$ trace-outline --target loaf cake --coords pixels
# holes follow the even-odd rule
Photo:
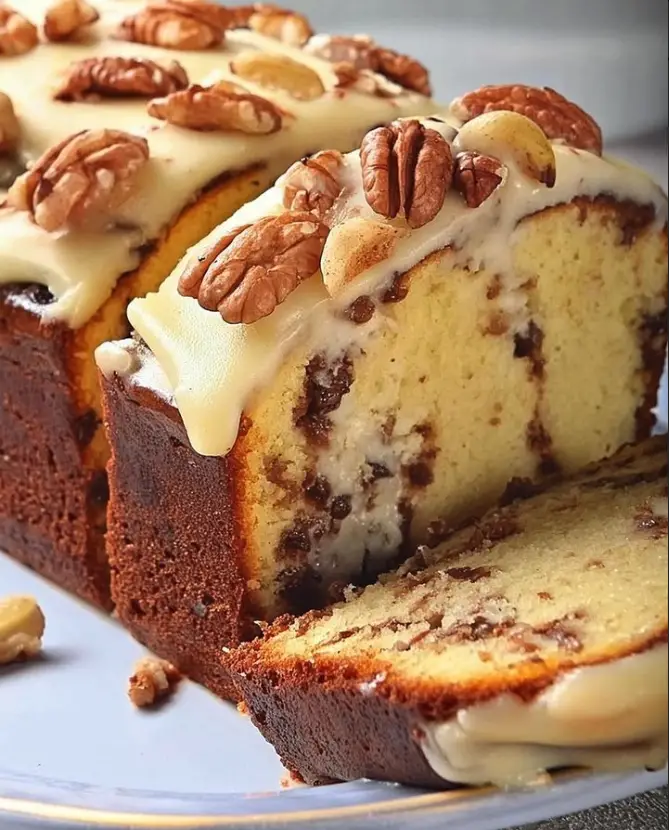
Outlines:
[[[313,37],[307,19],[269,4],[226,7],[201,0],[92,0],[19,0],[0,6],[0,186],[10,190],[0,204],[0,548],[88,600],[109,606],[108,569],[104,552],[107,446],[104,436],[93,350],[100,342],[127,334],[127,301],[158,287],[189,247],[246,202],[265,190],[294,160],[325,145],[351,150],[369,128],[403,114],[432,113],[427,74],[418,62],[359,37],[352,45],[368,56],[354,66],[347,38]]]
[[[435,549],[423,548],[397,571],[362,591],[349,590],[345,601],[324,612],[277,620],[264,636],[230,656],[240,690],[253,719],[289,769],[310,783],[366,777],[428,787],[492,784],[508,788],[541,782],[547,770],[575,766],[610,771],[639,767],[661,768],[667,759],[667,440],[659,437],[629,448],[573,479],[489,513],[475,523],[450,533]]]
[[[367,583],[425,541],[437,516],[454,526],[494,505],[513,477],[533,479],[580,467],[649,432],[665,342],[667,244],[665,196],[644,174],[601,154],[601,135],[590,116],[551,90],[494,86],[455,101],[445,118],[405,119],[368,133],[358,153],[322,152],[293,166],[274,188],[244,208],[192,249],[158,291],[129,305],[134,337],[98,348],[107,432],[112,447],[108,546],[116,611],[127,627],[153,650],[223,695],[233,689],[218,660],[221,650],[258,633],[256,622],[329,604],[347,583]]]

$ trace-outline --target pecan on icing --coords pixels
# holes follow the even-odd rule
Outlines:
[[[510,110],[524,115],[538,124],[550,139],[563,141],[568,145],[602,155],[602,136],[600,128],[593,118],[575,104],[551,88],[540,88],[518,84],[510,85],[484,86],[453,101],[451,105],[451,112],[462,121],[466,122],[483,113],[502,110]]]
[[[502,181],[504,171],[504,167],[497,159],[475,152],[463,152],[456,156],[453,182],[454,188],[464,196],[467,205],[472,208],[477,208],[489,197]]]
[[[5,153],[14,150],[17,144],[20,133],[19,123],[14,110],[12,102],[9,96],[0,91],[0,153]]]
[[[378,47],[376,51],[377,71],[406,89],[412,90],[426,96],[431,95],[431,88],[428,70],[418,61],[411,57],[392,50]]]
[[[258,84],[269,90],[280,90],[285,92],[295,99],[308,101],[317,99],[325,93],[325,88],[321,79],[315,71],[304,64],[286,56],[274,54],[267,54],[257,51],[253,51],[241,55],[232,61],[230,67],[232,72],[244,80]]]
[[[280,131],[282,124],[282,113],[273,103],[261,97],[246,92],[242,87],[226,82],[220,82],[210,87],[191,85],[187,89],[172,93],[166,97],[153,99],[148,105],[148,111],[150,115],[174,125],[200,131],[235,131],[251,134],[268,134]]]
[[[298,211],[288,211],[280,215],[264,218],[252,225],[243,227],[224,235],[199,256],[188,263],[179,280],[178,290],[183,295],[197,298],[200,305],[207,310],[218,311],[226,322],[249,324],[269,315],[302,282],[318,271],[322,252],[329,229],[312,214]]]
[[[53,94],[57,100],[72,101],[94,100],[101,97],[150,97],[169,94],[187,87],[188,79],[186,72],[176,60],[164,67],[151,60],[142,58],[110,57],[84,59],[73,63],[69,67],[61,85]]]
[[[18,178],[8,192],[7,204],[15,209],[29,211],[35,223],[48,232],[66,228],[99,229],[109,225],[112,212],[131,195],[136,175],[149,158],[148,144],[144,138],[115,130],[84,130],[67,138],[47,151],[28,172]]]
[[[21,55],[33,49],[38,43],[38,30],[29,20],[9,6],[0,3],[0,55],[11,56]]]
[[[124,19],[115,35],[121,39],[167,48],[187,50],[202,50],[222,44],[231,18],[229,11],[218,4],[201,0],[154,0],[138,12]]]
[[[340,177],[344,162],[344,157],[340,152],[333,150],[326,150],[297,162],[288,170],[281,181],[284,193],[284,206],[289,210],[311,212],[323,220],[341,192],[342,188]]]
[[[340,92],[344,90],[351,90],[376,97],[387,98],[396,97],[402,93],[402,87],[379,74],[366,69],[358,69],[351,63],[341,62],[333,65],[333,70],[337,78],[336,90]]]
[[[396,121],[388,127],[380,127],[368,133],[362,143],[360,153],[364,192],[368,203],[375,212],[387,218],[394,218],[402,212],[411,228],[418,228],[430,222],[440,211],[452,182],[453,161],[449,144],[437,131],[425,127],[417,120]]]
[[[44,34],[48,40],[56,42],[66,40],[77,34],[83,29],[99,20],[99,14],[96,9],[85,0],[57,0],[46,9],[44,24]]]
[[[273,4],[257,3],[254,8],[254,12],[249,17],[248,24],[251,29],[263,35],[277,39],[285,43],[296,46],[303,46],[314,33],[307,18],[302,15],[290,10],[284,9]]]

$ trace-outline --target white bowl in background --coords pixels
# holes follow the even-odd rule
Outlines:
[[[381,43],[419,57],[431,70],[437,100],[446,100],[486,83],[519,82],[552,87],[579,103],[598,120],[608,140],[617,140],[664,128],[668,120],[667,93],[667,0],[478,0],[333,0],[291,0],[290,7],[307,13],[318,31],[337,33],[369,32]]]

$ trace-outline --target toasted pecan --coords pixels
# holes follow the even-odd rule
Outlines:
[[[100,130],[85,130],[68,137],[50,149],[34,163],[31,169],[16,180],[8,192],[7,203],[10,207],[30,212],[34,222],[48,232],[67,228],[99,229],[109,224],[111,212],[131,195],[135,176],[149,159],[149,148],[145,139],[122,131],[104,129]]]
[[[344,163],[344,157],[340,152],[333,150],[326,150],[297,162],[289,169],[281,181],[284,193],[284,206],[290,210],[313,213],[323,220],[342,190],[341,173]]]
[[[510,110],[526,116],[537,124],[550,139],[564,141],[568,145],[602,155],[602,136],[600,128],[594,119],[582,109],[551,88],[539,88],[520,84],[484,86],[453,101],[451,107],[452,113],[462,121],[466,122],[483,113],[502,110]]]
[[[116,36],[121,39],[168,48],[187,50],[204,50],[221,44],[231,20],[230,12],[218,4],[201,0],[154,0],[137,13],[125,18],[121,23]]]
[[[43,27],[46,38],[51,41],[57,42],[67,40],[76,35],[82,30],[98,21],[100,15],[95,8],[85,0],[56,0],[47,8]]]
[[[179,281],[178,290],[183,295],[196,298],[204,309],[219,312],[226,322],[250,324],[270,314],[303,281],[318,271],[328,229],[314,214],[297,211],[287,211],[281,215],[264,218],[252,225],[239,228],[225,234],[197,257],[188,261]]]
[[[410,227],[417,228],[429,223],[441,209],[452,181],[453,161],[449,144],[437,131],[425,127],[417,120],[410,119],[396,122],[387,127],[380,127],[368,133],[363,141],[360,152],[364,192],[368,203],[375,212],[387,218],[395,218],[398,214],[403,213]]]
[[[273,4],[263,3],[257,3],[254,7],[254,12],[249,17],[248,24],[252,30],[264,35],[295,46],[303,46],[314,33],[306,17],[291,10],[281,8]]]
[[[220,82],[209,87],[193,85],[184,90],[172,93],[166,97],[153,99],[148,105],[148,112],[152,116],[178,126],[201,131],[235,131],[251,134],[269,134],[279,131],[282,126],[282,113],[271,101],[247,92],[242,87],[226,82]]]
[[[107,56],[109,57],[89,58],[74,62],[69,66],[60,86],[55,90],[54,97],[59,100],[78,101],[96,99],[102,97],[149,97],[166,95],[185,88],[188,84],[188,77],[182,66],[176,61],[172,61],[164,67],[149,59]]]
[[[464,196],[467,205],[472,208],[476,208],[486,201],[502,181],[504,171],[504,167],[497,159],[475,152],[463,152],[456,156],[453,182],[454,188]]]
[[[21,55],[33,49],[38,44],[38,32],[36,27],[25,17],[8,5],[2,4],[0,8],[0,55],[11,56]]]

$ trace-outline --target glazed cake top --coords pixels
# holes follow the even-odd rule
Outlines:
[[[350,62],[334,63],[342,56],[325,36],[312,37],[306,20],[276,10],[248,19],[253,6],[224,8],[199,0],[163,0],[145,3],[132,0],[95,0],[90,6],[79,0],[66,0],[65,5],[96,9],[100,20],[75,30],[66,40],[52,42],[43,34],[44,15],[54,0],[24,0],[2,7],[0,15],[0,91],[10,98],[16,118],[13,129],[7,126],[7,100],[0,100],[0,164],[30,167],[59,142],[82,130],[115,130],[139,139],[129,146],[105,134],[102,145],[116,144],[108,160],[100,163],[92,176],[101,189],[110,185],[110,171],[120,185],[104,192],[96,209],[73,210],[66,216],[45,215],[45,191],[74,171],[73,159],[60,159],[64,170],[40,170],[40,187],[27,195],[14,195],[21,209],[0,208],[0,282],[34,282],[46,285],[57,300],[43,309],[47,318],[63,320],[76,328],[88,320],[109,296],[119,276],[139,265],[142,244],[154,239],[203,188],[223,174],[263,163],[277,176],[294,159],[323,145],[355,146],[368,127],[404,115],[434,111],[430,98],[411,89],[429,90],[427,75],[418,63],[359,38],[358,45],[365,44],[366,65],[380,70],[356,69]],[[97,60],[88,70],[89,89],[66,84],[76,62]],[[185,83],[208,87],[219,82],[228,84],[196,103],[183,97]],[[182,99],[171,105],[182,127],[164,120],[164,95],[174,91]],[[134,15],[148,14],[167,24],[161,27],[126,23]],[[159,64],[132,71],[115,59],[138,59]],[[204,129],[195,119],[225,118],[226,129]],[[124,38],[135,37],[151,43],[118,38],[124,20]],[[90,158],[101,146],[83,148]],[[158,98],[153,117],[146,109]],[[21,22],[19,40],[14,34],[17,19]],[[64,97],[78,100],[56,100],[57,89]],[[169,41],[172,49],[154,44]],[[10,17],[11,7],[21,13]]]
[[[311,162],[295,164],[274,188],[241,210],[192,249],[158,291],[129,305],[129,320],[151,352],[137,361],[133,344],[102,346],[97,360],[104,373],[132,374],[141,364],[141,381],[171,399],[179,410],[194,450],[205,455],[225,455],[235,443],[241,415],[255,393],[272,379],[286,354],[299,341],[334,358],[391,322],[384,314],[381,298],[393,280],[436,251],[451,245],[457,261],[473,270],[487,266],[500,276],[500,303],[513,334],[525,331],[530,318],[522,277],[513,273],[513,249],[521,219],[554,205],[601,194],[648,207],[646,212],[659,228],[666,222],[665,194],[642,172],[601,154],[601,136],[594,120],[554,91],[515,86],[484,88],[455,101],[445,118],[409,119],[367,134],[360,153],[320,153]]]

